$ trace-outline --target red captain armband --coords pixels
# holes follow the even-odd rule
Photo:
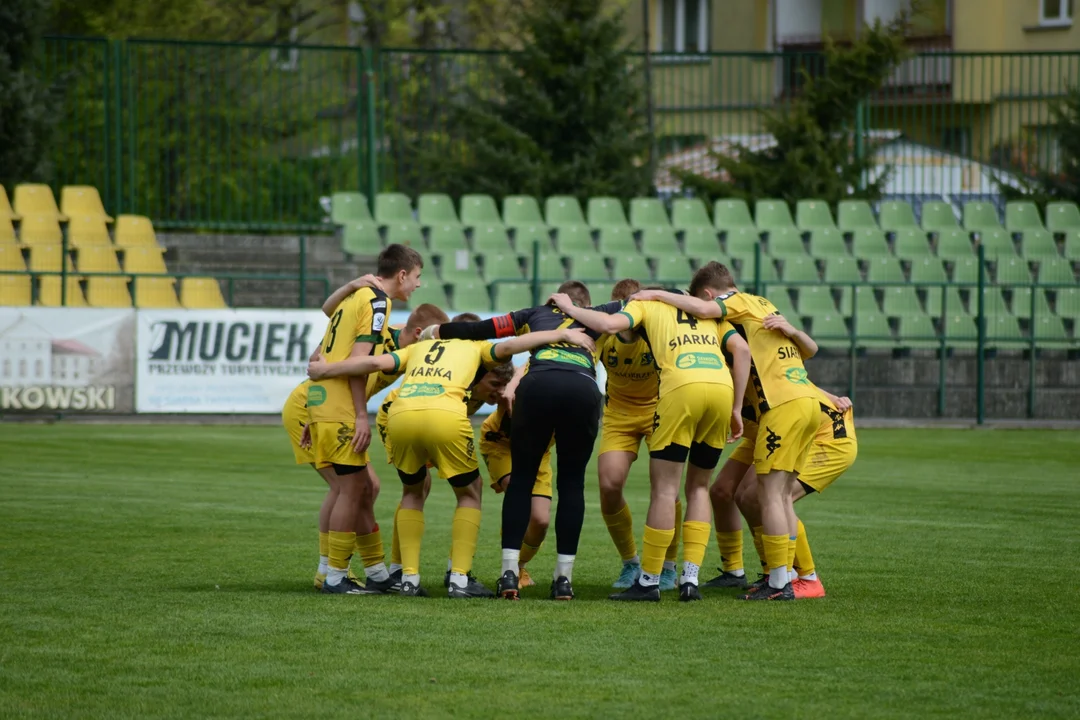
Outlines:
[[[512,316],[512,314],[505,314],[507,315],[491,318],[495,329],[495,337],[500,339],[515,336],[516,332]]]

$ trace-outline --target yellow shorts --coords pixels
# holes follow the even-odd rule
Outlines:
[[[386,452],[387,462],[392,464],[391,444],[388,435],[388,412],[392,402],[385,401],[381,404],[375,420],[375,426]]]
[[[511,474],[512,464],[510,449],[503,444],[497,443],[487,443],[481,439],[480,448],[490,477],[492,489],[498,492],[504,492],[499,482],[502,478]],[[550,499],[553,495],[553,474],[551,464],[551,446],[542,457],[541,463],[533,489],[532,495],[545,497]]]
[[[369,461],[368,452],[358,453],[354,452],[351,447],[352,439],[355,433],[355,422],[336,422],[328,421],[311,423],[310,429],[315,466],[321,468],[330,465],[338,465],[358,467],[366,466]]]
[[[711,465],[705,464],[698,467],[714,467],[726,443],[730,422],[733,399],[733,389],[729,385],[706,383],[690,383],[661,394],[658,402],[652,432],[648,439],[648,445],[651,455],[656,458],[681,462],[686,460],[691,446],[706,446],[717,454]]]
[[[631,413],[605,408],[603,419],[600,445],[598,455],[613,451],[628,452],[637,456],[641,441],[652,435],[655,409],[644,409],[638,413]]]
[[[430,463],[438,470],[441,476],[453,482],[454,478],[478,470],[473,429],[468,417],[461,413],[440,409],[402,411],[389,416],[387,433],[391,454],[391,463],[400,471],[406,474],[415,474]]]
[[[801,468],[817,433],[820,419],[820,405],[816,398],[796,398],[766,411],[759,419],[754,458],[755,469],[759,477],[774,471],[794,472]]]
[[[812,488],[817,492],[821,492],[844,473],[856,460],[858,447],[855,438],[841,438],[822,443],[814,442],[799,474],[799,480]]]
[[[309,416],[306,405],[307,387],[301,383],[290,395],[283,408],[282,415],[283,426],[288,434],[296,464],[315,464],[315,458],[312,449],[301,447],[300,442],[304,428],[309,422]]]
[[[743,436],[734,450],[727,459],[741,463],[748,466],[754,465],[754,455],[756,443],[757,425],[754,423],[746,422],[744,418],[744,432]]]

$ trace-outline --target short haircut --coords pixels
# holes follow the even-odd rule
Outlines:
[[[614,285],[611,294],[611,300],[616,301],[621,301],[625,300],[640,290],[642,285],[636,280],[627,278],[621,280]]]
[[[377,261],[377,275],[382,278],[392,278],[402,271],[409,272],[416,268],[424,268],[424,263],[421,254],[410,247],[400,244],[390,244],[379,255]]]
[[[414,329],[418,328],[422,329],[432,325],[440,324],[448,322],[448,317],[444,311],[435,305],[425,303],[416,307],[409,316],[405,328]]]
[[[515,368],[512,362],[507,361],[507,362],[497,365],[487,371],[492,374],[500,381],[504,383],[509,383],[513,376],[515,371]]]
[[[574,280],[569,280],[560,285],[557,292],[567,294],[577,307],[587,307],[591,305],[591,297],[588,288],[584,283]]]
[[[480,316],[474,313],[468,312],[461,313],[451,318],[451,322],[477,322],[481,321]]]
[[[736,286],[729,269],[721,263],[714,261],[710,261],[699,269],[694,275],[689,288],[689,294],[695,297],[703,297],[705,288],[720,292],[728,292]]]

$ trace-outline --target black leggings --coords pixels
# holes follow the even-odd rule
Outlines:
[[[502,547],[519,550],[530,520],[532,492],[542,458],[554,435],[557,457],[556,480],[558,499],[555,523],[557,553],[576,555],[584,518],[584,490],[585,474],[597,434],[602,405],[602,398],[595,380],[584,374],[568,370],[544,370],[527,374],[520,383],[515,398],[511,438],[511,478],[502,507]]]

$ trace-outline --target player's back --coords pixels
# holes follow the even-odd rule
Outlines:
[[[723,331],[725,324],[712,319],[700,319],[659,301],[632,301],[622,310],[643,333],[651,348],[654,361],[658,369],[660,394],[690,383],[707,383],[734,386],[730,372],[723,359],[722,348],[728,332],[734,332],[733,328]]]
[[[575,370],[595,376],[594,359],[589,351],[579,346],[568,343],[557,343],[538,347],[530,351],[529,372],[533,373],[546,370],[561,369]],[[581,329],[595,337],[598,335],[563,313],[553,305],[544,305],[516,311],[502,318],[495,318],[497,328],[500,321],[511,323],[517,336],[525,333],[565,329]],[[595,308],[607,312],[614,312],[622,305],[617,301]]]
[[[418,342],[391,354],[404,369],[402,385],[390,410],[390,416],[411,410],[445,409],[465,415],[467,411],[467,394],[481,366],[500,364],[494,355],[494,346],[487,342],[462,340],[432,340]]]
[[[658,372],[651,349],[645,338],[639,332],[632,342],[627,342],[619,335],[604,335],[597,343],[597,359],[605,367],[607,378],[605,390],[608,407],[614,406],[631,411],[655,406],[658,389]]]

